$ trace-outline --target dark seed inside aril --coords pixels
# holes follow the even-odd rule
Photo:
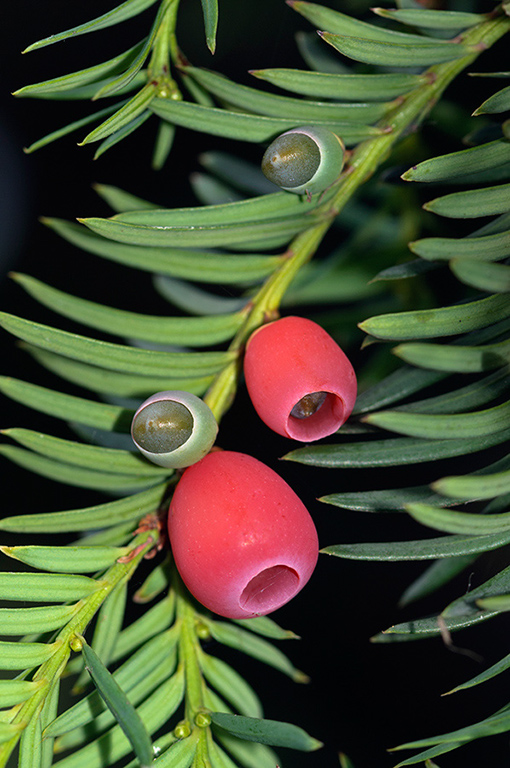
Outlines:
[[[322,392],[314,392],[306,395],[298,401],[291,411],[291,416],[298,419],[305,419],[315,414],[322,406],[326,398],[328,393],[320,391]]]

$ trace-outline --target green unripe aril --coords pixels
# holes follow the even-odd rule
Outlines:
[[[311,195],[326,190],[339,176],[343,168],[345,148],[340,138],[328,129],[318,126],[304,126],[284,132],[270,144],[262,159],[262,171],[267,178],[282,189],[298,194],[306,194]]]
[[[139,407],[133,418],[131,432],[134,443],[143,455],[157,465],[170,468],[178,468],[190,466],[204,457],[213,446],[218,429],[218,425],[210,408],[197,396],[185,391],[164,391],[151,396]]]

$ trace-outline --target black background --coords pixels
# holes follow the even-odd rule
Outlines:
[[[296,665],[311,676],[310,685],[296,685],[280,674],[232,651],[211,647],[242,671],[261,694],[267,717],[295,722],[326,743],[318,754],[281,754],[284,766],[331,768],[338,765],[337,751],[348,753],[357,768],[388,768],[399,761],[385,750],[404,741],[444,732],[480,720],[506,703],[502,677],[470,691],[446,698],[441,695],[507,654],[509,622],[503,617],[454,636],[455,644],[481,656],[482,661],[448,648],[438,639],[400,644],[372,644],[370,637],[394,623],[439,611],[452,599],[487,579],[508,560],[508,552],[497,552],[486,557],[439,594],[403,611],[396,607],[404,588],[424,569],[421,564],[367,564],[321,557],[315,576],[298,598],[275,614],[275,619],[302,637],[283,646]],[[151,291],[149,277],[71,249],[37,221],[39,215],[69,218],[109,213],[90,187],[95,182],[110,183],[168,206],[194,203],[187,177],[198,168],[197,155],[205,149],[218,148],[242,152],[255,161],[261,150],[178,130],[175,147],[164,169],[157,174],[149,169],[156,121],[151,119],[140,131],[94,163],[92,147],[77,148],[74,135],[27,157],[21,149],[49,131],[85,114],[87,105],[13,99],[9,93],[22,85],[95,64],[137,42],[148,27],[153,9],[113,32],[108,30],[21,56],[20,51],[31,42],[109,10],[111,2],[70,3],[66,0],[24,0],[4,11],[0,103],[0,304],[5,310],[44,322],[55,322],[51,312],[35,304],[7,276],[8,270],[24,271],[72,293],[135,311],[164,312],[166,307]],[[403,516],[366,516],[319,504],[314,500],[318,495],[360,485],[359,470],[339,474],[281,463],[277,460],[292,447],[291,442],[272,435],[257,420],[243,391],[226,417],[220,433],[224,447],[248,452],[265,461],[284,476],[308,505],[316,521],[322,546],[343,541],[408,539],[422,537],[424,530]],[[179,11],[179,44],[194,64],[212,67],[248,84],[248,68],[302,65],[293,40],[294,32],[311,28],[280,0],[222,0],[217,55],[213,58],[205,47],[199,0],[187,0]],[[2,460],[3,515],[78,507],[103,501],[99,494],[63,487],[25,472]],[[506,767],[510,761],[507,735],[474,744],[437,760],[442,768],[477,766]],[[59,388],[58,382],[33,363],[5,333],[0,334],[1,372]],[[51,432],[64,429],[50,419],[4,399],[0,404],[0,427],[25,426]],[[474,82],[461,78],[457,87],[465,90],[466,107],[470,112],[477,104]],[[420,483],[438,477],[438,468],[421,468]],[[367,482],[375,488],[377,479],[371,475]]]

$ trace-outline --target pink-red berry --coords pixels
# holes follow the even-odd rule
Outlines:
[[[198,601],[213,612],[228,618],[247,618],[270,613],[285,604],[303,588],[312,574],[318,558],[318,538],[314,523],[305,506],[286,482],[271,469],[251,456],[233,451],[215,451],[185,470],[175,490],[169,511],[168,526],[170,542],[176,566],[185,584]]]
[[[348,358],[331,336],[318,324],[306,318],[289,316],[263,326],[252,334],[247,345],[244,363],[245,380],[250,398],[260,418],[273,430],[281,435],[304,442],[314,441],[333,433],[347,420],[354,406],[357,392],[357,384],[355,372]]]

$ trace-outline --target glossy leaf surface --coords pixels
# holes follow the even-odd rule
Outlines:
[[[469,174],[486,171],[510,163],[510,143],[499,139],[489,143],[426,160],[413,167],[404,173],[402,178],[408,181],[435,182],[460,180]]]
[[[272,272],[281,261],[280,257],[269,255],[254,255],[244,254],[240,256],[230,253],[218,253],[214,250],[199,251],[190,249],[143,247],[118,243],[99,236],[79,225],[54,219],[45,219],[45,223],[66,239],[86,251],[131,267],[185,279],[216,283],[235,283],[241,281],[262,279]]]
[[[142,765],[147,765],[153,760],[153,750],[151,740],[138,713],[130,703],[118,684],[103,664],[93,649],[87,645],[83,645],[83,652],[85,659],[86,667],[103,699],[116,718]]]
[[[468,190],[454,193],[433,199],[424,205],[425,209],[442,216],[456,218],[473,218],[504,213],[509,209],[510,184],[504,184],[499,186]]]
[[[279,117],[283,115],[306,124],[324,120],[342,120],[358,122],[366,121],[371,123],[383,117],[392,105],[384,103],[374,104],[353,103],[351,104],[309,101],[276,95],[235,83],[220,75],[209,70],[190,67],[185,70],[208,90],[217,97],[240,108],[268,116]]]
[[[216,372],[233,358],[229,352],[173,353],[139,349],[105,342],[52,328],[4,313],[0,317],[0,324],[11,333],[34,345],[61,355],[110,369],[136,373],[142,368],[146,375],[180,374],[184,376],[191,373],[198,375]]]
[[[484,21],[486,17],[482,14],[472,13],[459,11],[437,10],[425,8],[404,7],[398,10],[379,8],[371,9],[377,14],[384,17],[417,27],[422,27],[428,29],[450,30],[457,31],[461,29],[469,27]]]
[[[360,324],[361,329],[378,338],[396,340],[427,338],[461,334],[487,326],[504,319],[509,316],[510,306],[510,297],[496,295],[477,301],[437,309],[423,310],[416,312],[404,312],[396,314],[387,314],[369,319]]]
[[[367,423],[406,435],[433,439],[438,435],[443,435],[448,439],[463,437],[468,439],[510,428],[510,403],[505,403],[482,411],[459,414],[433,414],[403,413],[396,411],[389,411],[367,415],[364,419]]]
[[[90,21],[61,33],[43,39],[27,47],[24,52],[28,52],[73,37],[102,29],[117,24],[134,16],[140,13],[153,4],[156,0],[128,0],[112,10]]]
[[[251,741],[307,751],[312,751],[322,746],[320,742],[306,734],[302,729],[290,724],[276,721],[256,719],[216,712],[211,714],[213,723],[218,726],[241,738]]]
[[[323,98],[342,99],[356,101],[376,101],[395,98],[423,84],[422,76],[405,73],[393,74],[335,74],[324,72],[311,72],[303,70],[277,68],[273,69],[251,70],[252,75],[289,91],[316,98]]]
[[[464,439],[426,440],[411,437],[369,441],[365,443],[313,446],[297,449],[285,455],[284,459],[315,466],[336,468],[345,467],[368,467],[404,465],[436,460],[478,451],[505,442],[510,434],[509,429],[495,434],[472,439],[467,446]]]
[[[481,262],[474,259],[459,258],[451,260],[449,265],[451,270],[460,281],[477,289],[486,292],[498,293],[503,292],[510,293],[510,268],[508,265],[489,262]]]
[[[206,346],[218,344],[232,337],[243,322],[243,315],[235,314],[211,317],[204,319],[146,315],[118,309],[75,297],[51,287],[31,277],[17,274],[14,278],[36,299],[53,310],[84,324],[111,334],[142,339],[160,344],[195,346]]]
[[[323,553],[339,557],[358,560],[391,561],[423,560],[453,557],[487,551],[506,546],[510,540],[510,531],[503,533],[497,533],[484,536],[448,536],[430,539],[423,539],[385,543],[378,542],[370,543],[331,545],[322,549]]]
[[[53,546],[49,547],[33,545],[27,546],[1,547],[1,551],[8,556],[44,571],[68,573],[88,573],[97,572],[110,567],[119,557],[126,556],[128,548],[104,547],[80,547],[75,546],[63,547]]]
[[[413,252],[427,260],[446,260],[452,258],[477,258],[484,261],[494,261],[504,258],[510,254],[510,230],[502,233],[479,237],[472,237],[459,239],[453,238],[427,238],[410,243],[410,247]]]
[[[353,37],[342,34],[337,35],[324,32],[319,34],[323,39],[339,52],[348,57],[360,62],[382,66],[396,66],[405,67],[428,66],[439,63],[453,61],[471,53],[470,49],[462,44],[425,42],[417,44],[413,42],[391,42]]]
[[[13,531],[23,533],[33,533],[44,532],[49,533],[92,530],[105,526],[113,525],[123,522],[134,522],[157,508],[163,495],[165,486],[160,484],[149,490],[134,494],[123,499],[83,508],[58,512],[47,512],[43,515],[37,514],[28,514],[0,519],[0,530]]]
[[[305,17],[311,24],[320,29],[325,29],[332,33],[380,42],[397,42],[419,45],[428,43],[428,37],[390,29],[385,27],[365,22],[321,5],[301,0],[290,0],[291,7]]]
[[[510,471],[499,472],[499,473],[483,475],[483,477],[467,476],[458,476],[446,477],[439,480],[434,484],[434,488],[440,493],[455,499],[464,499],[468,493],[470,497],[483,498],[493,498],[503,494],[510,493]]]
[[[156,98],[151,102],[150,109],[161,118],[192,130],[204,132],[234,140],[254,142],[267,142],[276,135],[294,127],[296,123],[295,119],[280,118],[261,116],[238,112],[229,112],[225,110],[211,107],[206,107],[188,102],[177,102]],[[317,123],[341,135],[347,146],[380,133],[378,129],[369,125],[336,119],[338,120],[323,120]]]
[[[0,608],[0,635],[17,635],[21,636],[33,633],[43,633],[59,629],[71,620],[76,610],[75,606],[47,606],[43,607],[23,608]],[[36,643],[38,652],[42,654],[41,644]],[[24,663],[15,668],[33,665]],[[44,653],[48,653],[48,647],[43,645]],[[24,647],[19,645],[21,653]]]
[[[510,359],[510,344],[507,340],[498,343],[481,346],[462,346],[444,345],[429,343],[413,343],[401,344],[392,351],[406,362],[422,367],[440,371],[464,373],[475,373],[492,370],[507,365]]]
[[[510,513],[504,513],[491,515],[461,512],[436,508],[427,505],[409,504],[406,509],[416,520],[437,530],[442,530],[447,532],[471,535],[480,535],[493,533],[504,532],[510,529]]]
[[[131,412],[121,407],[110,404],[89,400],[49,389],[32,383],[9,377],[0,377],[0,391],[18,402],[37,410],[65,420],[77,421],[99,429],[115,429],[123,426],[127,431],[130,420]]]

